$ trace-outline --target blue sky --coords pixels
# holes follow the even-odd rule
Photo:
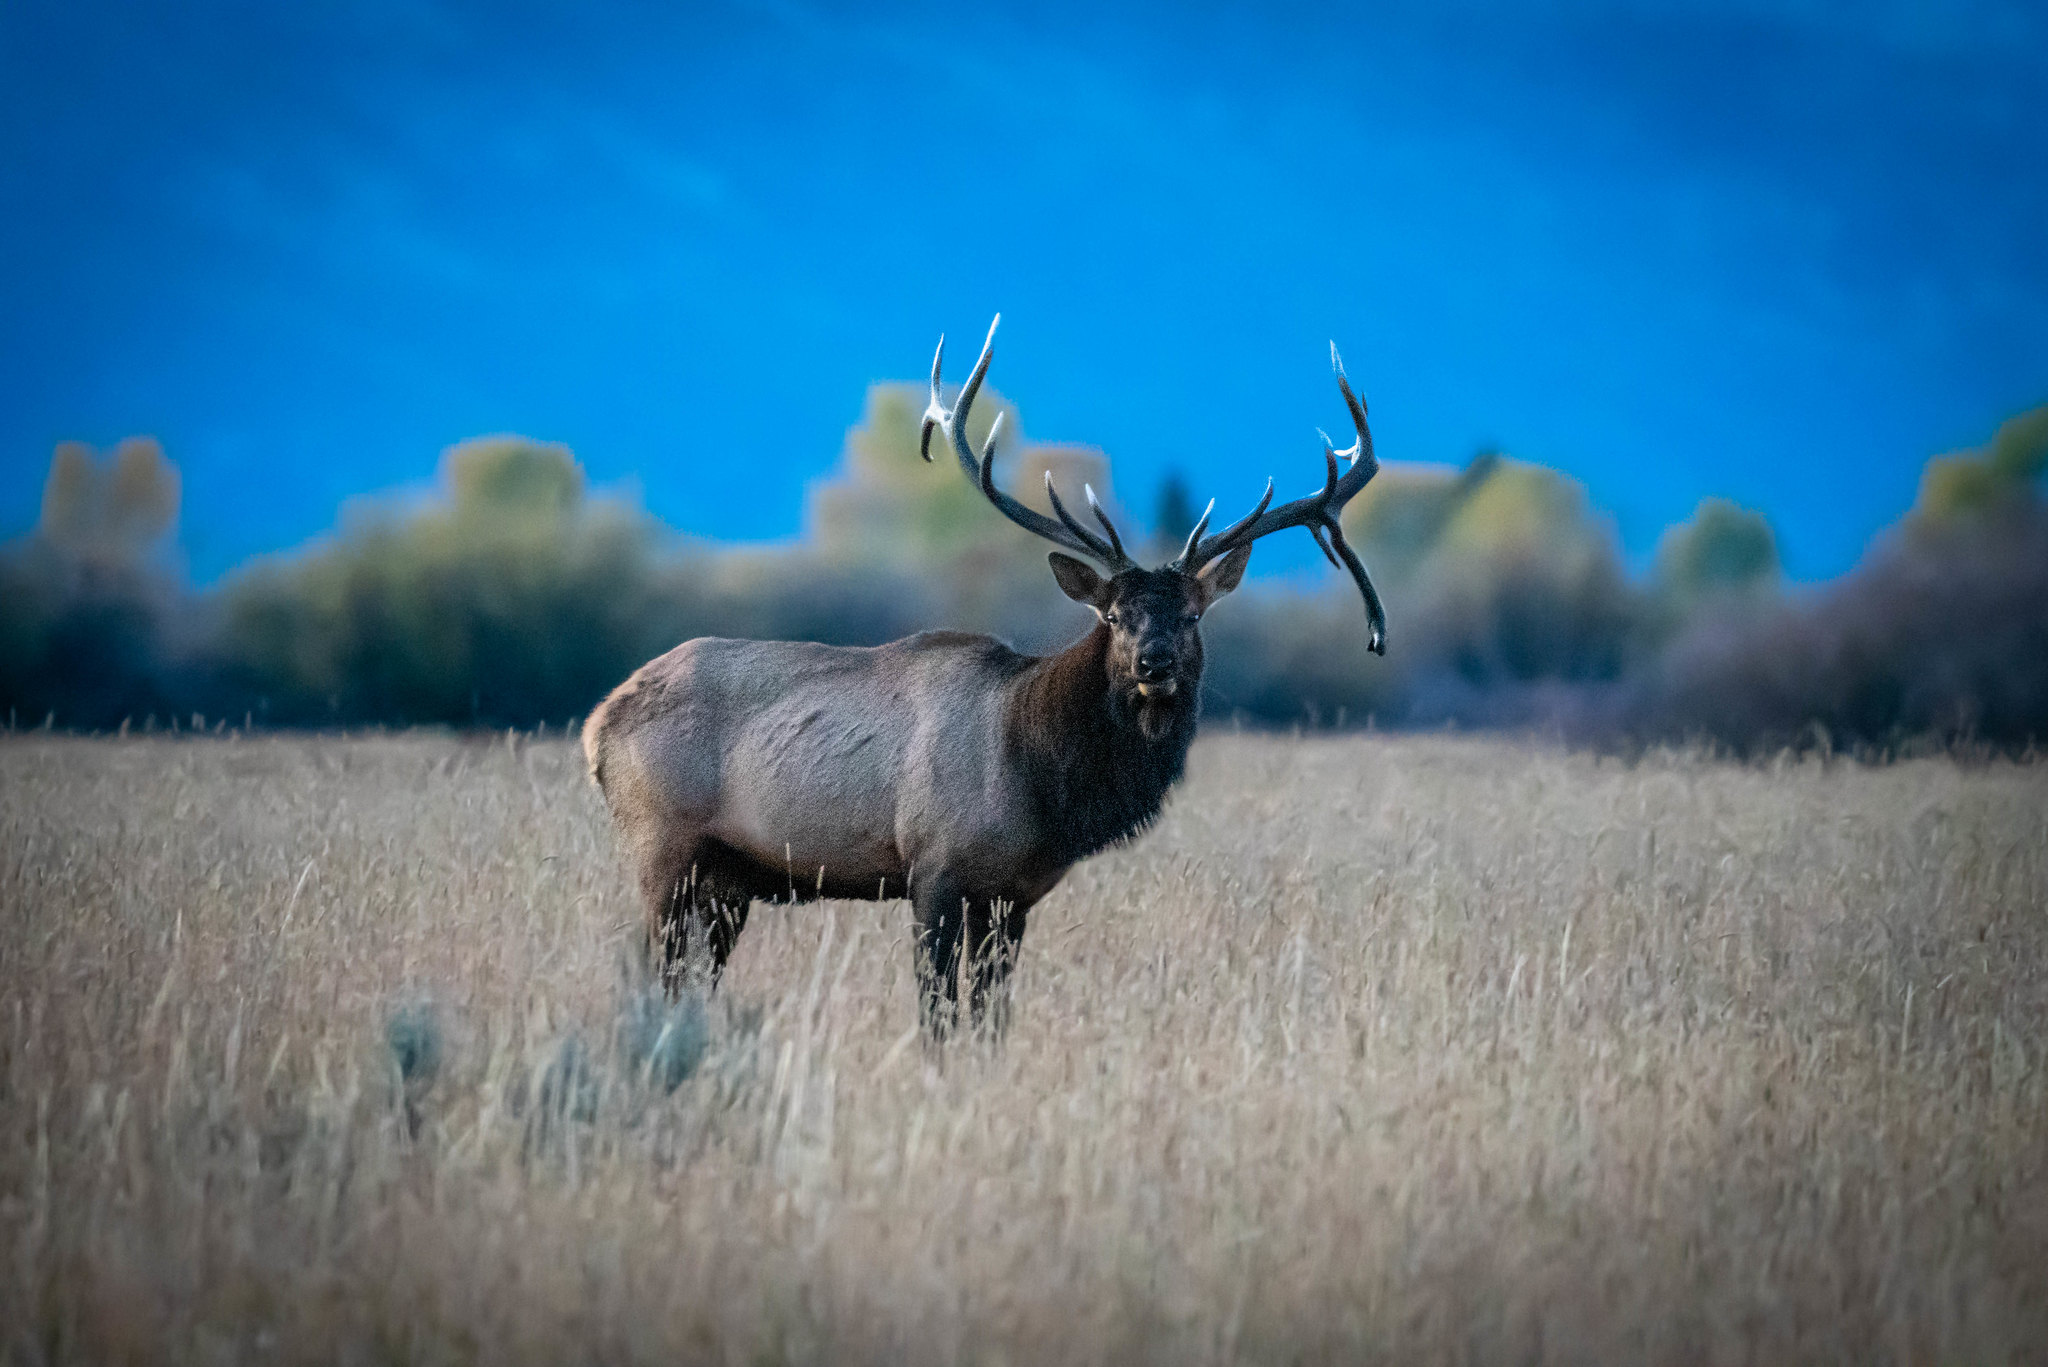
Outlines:
[[[1455,462],[1490,444],[1585,480],[1637,558],[1707,493],[1765,509],[1799,577],[1838,574],[1910,500],[1921,462],[2048,398],[2048,22],[2034,5],[1576,0],[1389,5],[1346,19],[1322,7],[819,9],[800,5],[13,3],[0,19],[0,534],[28,526],[52,443],[156,433],[186,474],[185,540],[198,577],[327,528],[348,496],[429,478],[441,447],[480,432],[515,431],[572,445],[598,482],[636,481],[650,509],[684,531],[738,540],[794,534],[806,484],[830,469],[871,381],[918,376],[942,328],[968,353],[994,310],[1006,315],[994,376],[1034,437],[1102,445],[1140,512],[1169,465],[1228,508],[1249,503],[1270,473],[1286,495],[1317,480],[1316,425],[1342,426],[1324,350],[1334,336],[1370,399],[1383,455]],[[1296,568],[1315,556],[1305,537],[1260,567]]]

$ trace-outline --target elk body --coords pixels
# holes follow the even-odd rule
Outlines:
[[[1326,447],[1327,479],[1320,493],[1271,509],[1272,487],[1248,517],[1210,537],[1206,512],[1177,558],[1156,570],[1133,563],[1091,489],[1086,495],[1101,536],[1070,516],[1047,481],[1056,520],[1036,513],[993,485],[994,430],[978,459],[965,437],[966,419],[990,361],[995,326],[953,408],[940,402],[938,355],[920,445],[940,430],[987,499],[1010,520],[1103,568],[1056,550],[1048,557],[1058,586],[1097,614],[1094,629],[1063,653],[1032,658],[987,635],[929,631],[871,649],[709,638],[691,640],[642,667],[593,711],[582,735],[587,758],[637,870],[650,940],[672,992],[695,961],[716,981],[755,901],[910,898],[914,909],[921,1016],[929,1033],[942,1037],[956,1020],[960,952],[966,947],[971,1015],[1001,1028],[1011,971],[1030,910],[1079,860],[1145,830],[1180,777],[1196,728],[1203,658],[1199,619],[1240,581],[1255,539],[1286,527],[1305,526],[1365,594],[1374,651],[1384,652],[1384,618],[1376,593],[1337,525],[1340,509],[1377,471],[1364,411],[1337,367],[1359,440],[1345,453]]]

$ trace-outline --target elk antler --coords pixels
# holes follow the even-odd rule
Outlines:
[[[1069,514],[1056,493],[1050,470],[1046,475],[1046,492],[1058,521],[1045,517],[995,487],[992,460],[1003,417],[999,414],[977,459],[966,435],[967,418],[991,360],[993,339],[1000,317],[994,319],[977,362],[951,410],[945,407],[940,398],[940,377],[944,343],[942,334],[932,365],[929,400],[920,429],[920,453],[928,463],[930,439],[935,428],[943,431],[969,478],[1005,517],[1028,531],[1100,563],[1113,574],[1134,566],[1109,518],[1089,485],[1083,488],[1090,509],[1107,534],[1107,541],[1088,530]]]
[[[1326,434],[1320,432],[1326,459],[1326,483],[1319,493],[1269,509],[1274,490],[1270,479],[1262,499],[1250,514],[1214,536],[1204,537],[1214,500],[1190,533],[1184,550],[1170,565],[1192,575],[1224,554],[1274,532],[1297,526],[1306,527],[1331,564],[1347,569],[1364,599],[1369,622],[1369,649],[1384,656],[1386,628],[1384,608],[1365,568],[1344,537],[1339,518],[1344,507],[1379,471],[1364,407],[1349,385],[1335,342],[1331,343],[1332,365],[1358,435],[1354,446],[1338,452]],[[1339,458],[1350,461],[1350,468],[1340,473]]]

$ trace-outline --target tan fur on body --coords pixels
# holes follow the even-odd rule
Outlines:
[[[968,856],[984,879],[1013,882],[1022,795],[1004,770],[1002,748],[1003,689],[1031,662],[990,638],[939,631],[868,649],[708,638],[688,642],[640,669],[593,713],[584,731],[584,749],[623,833],[642,858],[686,832],[723,845],[813,890],[821,878],[834,886],[887,887],[900,896],[914,866]]]

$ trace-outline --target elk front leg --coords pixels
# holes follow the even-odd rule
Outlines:
[[[941,875],[918,880],[912,895],[916,924],[916,965],[922,1023],[932,1042],[944,1041],[957,1021],[959,947],[962,939],[964,908],[971,898],[955,880]]]
[[[1009,981],[1019,950],[1030,904],[1019,901],[993,899],[971,903],[966,912],[965,931],[968,947],[968,965],[971,981],[969,1000],[970,1020],[978,1027],[985,1026],[994,1037],[1000,1038],[1007,1032],[1011,998]]]

